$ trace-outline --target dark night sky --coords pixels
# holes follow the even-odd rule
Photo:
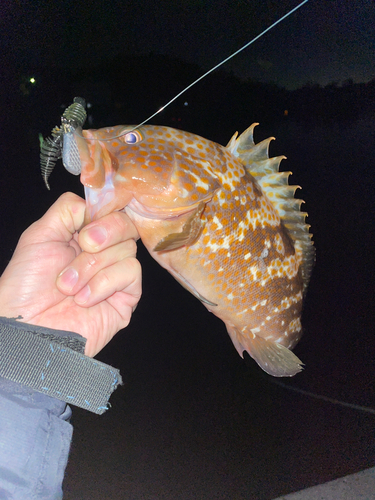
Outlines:
[[[1,6],[0,26],[1,50],[6,63],[1,66],[23,71],[32,70],[33,66],[71,68],[96,65],[119,54],[132,55],[159,53],[199,64],[206,71],[243,45],[300,2],[293,0],[181,0],[177,2],[169,0],[154,1],[150,0],[131,1],[111,0],[50,2],[38,1],[20,2],[4,0]],[[225,69],[234,71],[238,76],[276,83],[292,90],[308,82],[316,82],[322,85],[351,78],[356,82],[365,82],[375,77],[375,2],[371,0],[310,0],[307,4],[226,65]]]
[[[121,369],[126,385],[112,396],[113,409],[99,420],[81,409],[74,409],[74,439],[65,482],[64,499],[125,498],[181,499],[186,498],[268,499],[375,466],[374,416],[293,392],[270,382],[251,360],[240,360],[221,321],[208,313],[203,306],[148,256],[144,247],[138,246],[143,272],[143,297],[129,326],[100,353],[99,359]],[[49,133],[74,94],[92,98],[94,119],[105,124],[132,123],[128,115],[145,118],[163,104],[154,97],[160,93],[173,97],[179,82],[197,68],[173,62],[171,74],[160,75],[148,66],[146,89],[136,71],[130,85],[122,85],[133,66],[119,68],[119,73],[102,73],[106,61],[151,53],[174,57],[208,70],[253,38],[300,2],[291,0],[0,0],[0,118],[2,167],[0,171],[0,272],[9,261],[21,232],[50,206],[62,192],[70,190],[83,194],[78,178],[69,175],[58,161],[48,192],[40,174],[38,132]],[[373,85],[323,89],[309,88],[292,93],[261,85],[242,85],[219,75],[196,89],[185,115],[181,104],[159,118],[166,125],[177,126],[171,120],[179,112],[191,131],[222,143],[255,120],[262,123],[256,131],[256,142],[274,134],[270,155],[287,155],[280,168],[295,172],[290,183],[303,185],[302,194],[317,249],[317,259],[305,305],[303,323],[306,332],[295,352],[307,365],[301,374],[285,382],[287,387],[365,407],[375,409],[374,360],[374,262],[371,235],[375,233],[373,146],[375,142]],[[375,79],[375,0],[312,0],[222,68],[241,76],[295,89],[309,82],[323,85],[352,79],[357,83]],[[42,75],[34,93],[20,90],[27,77]],[[164,58],[145,58],[139,69]],[[284,98],[290,114],[284,115]],[[90,69],[102,64],[99,72]]]

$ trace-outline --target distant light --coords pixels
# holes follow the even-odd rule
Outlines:
[[[92,107],[92,104],[88,102],[87,103],[87,107],[88,109]]]
[[[184,103],[184,106],[188,106],[188,102],[186,100]]]
[[[288,116],[288,112],[289,113],[287,109],[285,109],[284,112],[284,116]]]
[[[34,77],[32,77],[28,80],[31,81],[29,82],[33,84],[37,82],[36,81]]]

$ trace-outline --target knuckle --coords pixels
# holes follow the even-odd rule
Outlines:
[[[97,266],[100,260],[98,254],[85,253],[86,263],[86,264],[89,268],[93,268]]]
[[[112,213],[111,216],[112,219],[111,222],[114,226],[115,231],[122,235],[124,239],[132,238],[138,234],[138,233],[132,221],[131,221],[126,213],[117,211]]]
[[[110,220],[109,218],[110,227],[111,231],[115,234],[119,233],[122,234],[126,231],[128,226],[125,214],[120,212],[114,212],[110,214]]]
[[[102,270],[98,275],[98,281],[97,285],[99,289],[107,289],[107,288],[112,286],[113,285],[113,281],[107,273],[106,270]]]
[[[131,264],[133,271],[136,275],[141,275],[142,271],[141,265],[139,261],[138,261],[135,257],[131,259]]]
[[[125,242],[127,252],[131,254],[134,258],[137,252],[137,245],[135,241],[136,240],[130,239]]]
[[[142,270],[140,262],[135,258],[129,258],[127,264],[127,274],[130,281],[129,285],[131,284],[136,295],[140,296],[142,288]]]

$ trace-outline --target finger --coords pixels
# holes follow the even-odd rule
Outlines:
[[[59,241],[68,242],[72,239],[72,235],[81,228],[84,219],[85,205],[85,201],[78,196],[72,193],[63,193],[58,199],[39,220],[32,224],[23,234],[20,239],[19,246],[21,247],[27,244],[34,243],[42,243],[52,241]]]
[[[82,249],[88,252],[95,252],[129,239],[137,240],[139,236],[138,232],[134,225],[127,215],[123,212],[113,212],[96,221],[89,224],[82,229],[79,235],[79,244]]]
[[[136,253],[136,245],[135,240],[131,239],[112,246],[96,253],[82,252],[70,263],[68,267],[61,272],[57,279],[56,284],[60,291],[68,295],[75,295],[100,271],[120,261],[130,257],[135,257]]]
[[[137,259],[133,257],[129,257],[106,268],[97,273],[79,293],[75,295],[74,299],[77,304],[86,307],[91,307],[107,299],[117,292],[124,292],[135,299],[135,304],[141,296],[141,266]]]

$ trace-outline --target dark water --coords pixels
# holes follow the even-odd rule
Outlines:
[[[120,368],[126,384],[111,397],[113,408],[100,418],[77,408],[73,411],[74,437],[64,487],[66,500],[122,499],[127,500],[218,499],[245,499],[266,500],[358,471],[375,464],[375,415],[301,395],[276,385],[250,360],[241,360],[228,337],[224,325],[183,289],[140,248],[139,255],[144,271],[144,295],[129,327],[120,333],[99,355],[99,359]],[[306,365],[304,372],[283,382],[289,385],[350,403],[375,408],[374,247],[375,212],[373,199],[375,191],[374,158],[375,135],[372,120],[333,124],[324,127],[286,122],[270,129],[258,127],[257,141],[273,134],[278,139],[271,147],[271,155],[284,154],[289,158],[281,166],[294,172],[290,182],[301,185],[317,250],[317,261],[306,303],[303,320],[305,334],[295,351]],[[42,214],[59,193],[76,186],[76,180],[62,172],[55,173],[52,193],[47,193],[41,184],[30,188],[30,180],[37,176],[37,159],[32,152],[13,152],[16,162],[30,162],[30,173],[26,177],[14,168],[2,183],[1,212],[12,215],[1,219],[2,250],[2,268],[10,257],[20,231]]]

